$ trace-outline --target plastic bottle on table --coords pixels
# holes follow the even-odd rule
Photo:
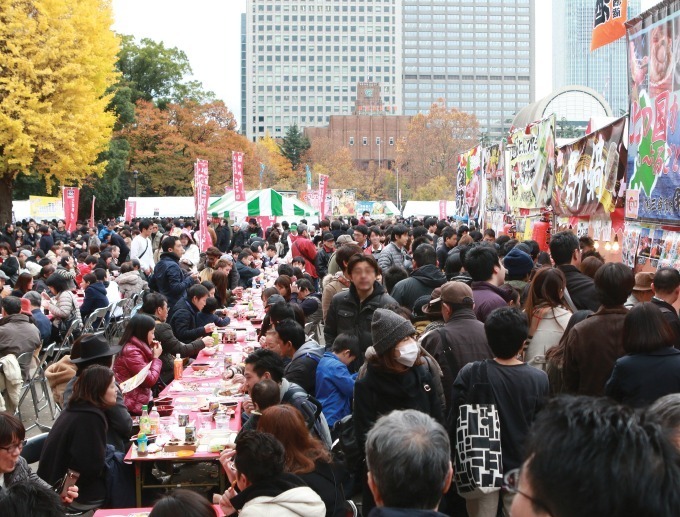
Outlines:
[[[148,452],[148,439],[146,434],[140,432],[137,439],[137,456],[146,456]]]
[[[214,330],[212,334],[213,341],[215,346],[219,345],[220,341],[220,337],[218,331],[216,330]]]
[[[142,413],[140,417],[139,424],[140,434],[144,434],[146,435],[151,434],[151,426],[148,412],[148,408],[145,404],[142,407]]]
[[[160,426],[160,416],[158,411],[155,406],[151,411],[149,415],[150,429],[150,434],[154,435],[157,434]]]
[[[179,354],[180,353],[176,354],[176,358],[174,360],[174,378],[175,380],[182,379],[183,373],[183,363],[182,359]]]

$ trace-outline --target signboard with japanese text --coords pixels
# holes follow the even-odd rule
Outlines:
[[[629,147],[626,176],[628,189],[639,191],[637,212],[639,220],[677,224],[680,220],[680,126],[679,119],[680,81],[680,47],[680,0],[664,3],[650,10],[646,16],[634,20],[627,25],[627,34],[629,54],[631,104],[629,118]]]
[[[235,193],[235,201],[246,201],[246,198],[244,182],[244,153],[242,152],[232,151],[232,162],[233,182],[233,186]]]
[[[38,221],[57,219],[64,218],[64,208],[62,198],[57,197],[39,196],[29,196],[30,217]]]
[[[132,201],[128,199],[129,200],[125,200],[124,221],[129,222],[136,218],[136,205],[137,205],[136,201]]]
[[[333,216],[350,216],[355,214],[356,189],[331,189],[332,211]]]
[[[64,210],[64,218],[66,230],[71,233],[76,230],[78,212],[79,196],[79,188],[75,187],[63,187],[62,192],[62,199]]]
[[[195,190],[196,210],[196,216],[199,222],[197,244],[200,251],[204,252],[211,244],[208,232],[208,215],[207,213],[209,202],[210,191],[209,182],[208,160],[197,160],[195,164],[194,186]]]
[[[466,218],[475,219],[479,217],[481,200],[482,186],[481,172],[483,165],[483,148],[479,145],[458,156],[458,161],[456,179],[456,216],[464,219]]]
[[[319,174],[319,185],[318,192],[320,217],[325,217],[330,210],[330,205],[327,201],[327,196],[330,192],[328,188],[329,175]]]
[[[590,50],[592,51],[616,40],[624,36],[626,32],[625,25],[627,18],[627,0],[591,0],[594,5],[594,16],[593,29]]]
[[[558,148],[555,169],[555,186],[553,190],[552,205],[557,215],[572,216],[592,216],[598,211],[611,212],[616,208],[621,183],[625,177],[626,150],[623,144],[626,119],[622,118],[568,145]]]
[[[509,168],[506,176],[508,205],[511,209],[528,208],[540,208],[550,205],[554,183],[555,121],[555,114],[548,118],[517,130],[509,136],[507,147],[509,151]]]
[[[505,144],[502,142],[484,149],[484,167],[485,193],[485,210],[496,211],[506,211],[506,197]]]

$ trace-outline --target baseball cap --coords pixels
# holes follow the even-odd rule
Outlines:
[[[340,236],[339,236],[336,241],[337,245],[349,244],[353,244],[355,245],[359,243],[350,236],[345,234]]]
[[[335,240],[335,238],[333,234],[329,232],[327,232],[323,234],[323,240],[324,242],[333,241]]]
[[[444,284],[441,288],[441,295],[439,299],[432,299],[430,302],[431,305],[441,302],[459,305],[469,305],[471,308],[474,302],[472,289],[466,283],[455,281],[451,281]]]

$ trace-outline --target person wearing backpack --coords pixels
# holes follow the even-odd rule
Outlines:
[[[434,380],[425,360],[415,339],[416,330],[410,322],[392,311],[378,308],[373,315],[371,325],[371,334],[375,353],[367,357],[366,374],[356,381],[354,395],[354,408],[353,419],[356,438],[360,450],[364,451],[366,436],[380,416],[387,414],[394,410],[413,409],[426,413],[441,423],[443,422],[442,405],[434,385]],[[366,480],[365,468],[362,475],[363,485],[362,512],[366,515],[376,505]]]
[[[284,377],[290,382],[294,382],[303,388],[307,393],[314,394],[317,367],[326,350],[313,340],[307,340],[303,327],[296,321],[292,319],[286,319],[275,325],[275,330],[281,340],[280,351],[282,357],[290,359],[284,370]]]

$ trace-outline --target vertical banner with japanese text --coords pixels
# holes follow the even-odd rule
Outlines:
[[[90,223],[90,227],[95,228],[96,228],[95,223],[95,206],[96,196],[92,196],[91,210]]]
[[[677,61],[680,56],[680,0],[664,2],[628,24],[627,35],[629,59],[629,90],[631,94],[629,116],[629,144],[626,177],[628,192],[637,194],[637,199],[628,194],[626,204],[636,205],[635,211],[641,221],[659,222],[674,224],[680,223],[680,124],[678,109],[680,98],[680,66]]]
[[[445,200],[440,200],[439,203],[439,219],[442,220],[446,220],[447,216],[447,201]]]
[[[481,182],[482,160],[483,150],[481,146],[477,146],[458,156],[458,161],[456,181],[456,215],[463,219],[474,219],[479,218],[482,187]]]
[[[593,51],[622,37],[626,34],[625,23],[627,19],[627,0],[591,0],[594,4],[594,19],[590,50]]]
[[[207,212],[209,201],[210,190],[208,182],[209,180],[208,160],[197,160],[194,169],[195,169],[194,182],[196,206],[196,216],[199,221],[199,227],[197,245],[201,252],[205,252],[210,245],[210,239],[208,233],[208,216]]]
[[[307,191],[310,191],[312,187],[312,174],[309,165],[306,165],[305,168],[306,173],[306,177]]]
[[[126,199],[125,204],[124,221],[129,222],[136,218],[136,206],[137,202]]]
[[[328,184],[329,176],[327,175],[319,174],[319,203],[320,217],[322,218],[326,216],[327,210],[327,205],[326,198],[328,191]]]
[[[505,158],[505,146],[503,140],[499,143],[484,149],[484,174],[486,186],[485,191],[485,210],[494,211],[506,211],[506,207]]]
[[[76,229],[78,212],[79,196],[79,188],[75,187],[63,187],[62,195],[63,197],[63,202],[65,226],[67,231],[73,233]]]
[[[240,202],[246,201],[246,197],[245,190],[243,173],[244,175],[244,155],[242,152],[232,151],[233,186],[235,193],[235,201]]]

